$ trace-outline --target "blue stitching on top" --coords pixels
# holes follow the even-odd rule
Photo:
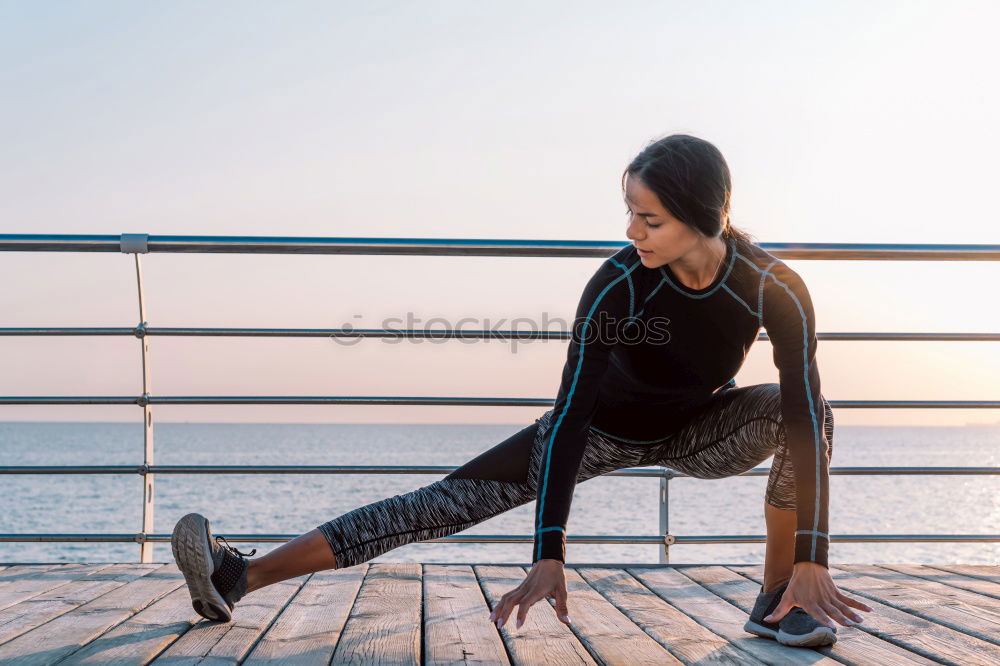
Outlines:
[[[640,316],[643,314],[645,307],[645,303],[647,303],[659,290],[666,283],[666,279],[662,279],[659,283],[643,301],[643,307],[636,316]]]
[[[775,258],[763,271],[751,260],[737,252],[737,257],[741,259],[761,274],[758,291],[758,313],[754,313],[758,315],[758,329],[763,326],[763,288],[768,270],[780,259]]]
[[[770,269],[779,259],[774,259],[764,270],[761,276],[761,280],[759,286],[759,308],[760,312],[759,325],[763,328],[763,298],[764,282]]]
[[[805,534],[812,534],[820,536],[825,537],[829,540],[829,535],[825,533],[814,530],[797,530],[794,535]]]
[[[791,297],[802,317],[803,345],[803,373],[805,388],[814,430],[814,445],[816,456],[816,478],[815,482],[816,496],[813,531],[818,530],[818,523],[820,511],[820,497],[821,493],[820,474],[820,454],[818,425],[808,375],[808,322],[802,306],[792,290],[782,281],[772,273],[765,271],[765,275],[770,275],[774,282],[782,286]],[[810,559],[815,560],[816,542],[816,535],[822,533],[816,532],[812,535]]]
[[[584,358],[586,334],[592,316],[598,305],[606,293],[616,284],[626,277],[640,265],[642,261],[638,261],[620,276],[608,284],[598,295],[588,312],[581,335],[580,353],[570,390],[567,396],[565,405],[556,422],[547,443],[542,487],[538,497],[538,504],[537,521],[541,526],[550,467],[552,448],[557,432],[570,405],[577,385]],[[536,551],[536,558],[540,558],[543,542],[539,541]],[[539,528],[536,533],[553,529],[561,529],[565,532],[564,528]]]
[[[721,286],[729,293],[749,311],[753,315],[759,317],[759,313],[753,311],[753,309],[725,284]]]
[[[737,255],[761,274],[761,280],[759,288],[760,294],[759,298],[762,326],[763,300],[763,289],[764,281],[768,275],[790,295],[800,313],[802,319],[803,341],[803,371],[805,387],[814,431],[814,444],[816,455],[816,499],[813,530],[808,531],[813,534],[811,542],[811,559],[815,560],[816,536],[824,533],[817,531],[818,525],[821,489],[820,480],[820,464],[819,459],[820,453],[818,429],[814,403],[812,398],[808,375],[808,323],[803,309],[798,299],[790,288],[773,273],[768,270],[780,260],[776,257],[763,271],[754,263],[741,255]]]
[[[626,266],[612,258],[608,258],[610,262],[625,272],[628,280],[630,299],[629,314],[631,319],[634,315],[635,298],[634,291],[634,287],[631,275],[630,275]]]
[[[536,534],[539,534],[543,532],[552,531],[554,530],[566,532],[564,528],[558,526],[554,526],[554,527],[543,528],[536,530]]]

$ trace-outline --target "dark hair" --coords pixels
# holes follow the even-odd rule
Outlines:
[[[674,134],[652,142],[637,155],[623,172],[622,187],[624,192],[626,174],[637,178],[655,193],[666,210],[679,220],[708,237],[734,238],[738,246],[755,244],[752,235],[741,229],[733,227],[730,221],[731,179],[729,168],[721,152],[710,142],[685,134]]]

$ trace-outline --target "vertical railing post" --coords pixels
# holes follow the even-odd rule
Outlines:
[[[141,266],[139,254],[148,252],[148,234],[122,234],[120,241],[121,252],[134,254],[138,294],[139,314],[139,323],[134,332],[141,343],[142,375],[142,394],[136,401],[143,409],[144,440],[142,512],[142,527],[139,541],[140,545],[140,562],[148,563],[153,561],[153,543],[146,540],[146,536],[154,532],[154,474],[148,470],[154,463],[154,446],[152,412],[149,402],[151,387],[150,356],[146,329],[148,322],[146,317]]]
[[[664,537],[664,542],[663,547],[660,552],[659,560],[661,564],[669,564],[669,545],[672,540],[667,538],[669,534],[669,482],[674,473],[669,468],[663,467],[660,479],[659,506],[659,534]]]

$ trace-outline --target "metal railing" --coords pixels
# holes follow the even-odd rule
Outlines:
[[[140,254],[155,252],[310,254],[352,254],[577,257],[606,257],[624,247],[625,242],[467,239],[200,236],[0,234],[0,251],[124,252],[134,255],[138,295],[139,323],[134,327],[56,327],[0,328],[0,336],[134,336],[140,341],[142,354],[142,393],[137,396],[2,396],[0,405],[133,404],[143,408],[143,461],[142,465],[70,466],[0,466],[0,474],[138,474],[143,477],[142,524],[140,532],[123,534],[0,534],[0,542],[138,542],[141,562],[152,561],[152,543],[170,541],[170,534],[154,533],[154,478],[159,474],[448,474],[456,467],[428,466],[209,466],[166,466],[154,464],[152,404],[325,404],[505,406],[552,406],[553,399],[403,396],[156,396],[151,389],[149,338],[153,336],[280,337],[467,338],[512,340],[571,339],[571,331],[478,330],[149,327],[145,304]],[[1000,260],[999,245],[788,243],[760,243],[761,248],[782,259],[863,260]],[[669,533],[669,480],[687,475],[665,467],[619,469],[604,476],[654,477],[660,479],[658,535],[573,535],[566,538],[569,543],[660,544],[660,563],[669,562],[669,547],[674,544],[765,543],[764,535],[673,535]],[[855,341],[1000,341],[1000,333],[837,333],[817,333],[817,339]],[[1000,467],[892,467],[830,467],[830,475],[997,475]],[[827,400],[833,408],[999,408],[1000,401],[959,400]],[[835,534],[830,539],[837,542],[998,542],[1000,534]],[[426,540],[430,542],[532,543],[533,535],[464,535]],[[231,542],[284,542],[299,535],[275,534],[225,534]],[[769,468],[754,468],[739,476],[767,476]],[[769,339],[764,331],[757,339]]]

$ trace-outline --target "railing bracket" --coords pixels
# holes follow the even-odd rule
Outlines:
[[[123,233],[120,236],[119,244],[121,253],[148,253],[148,234],[143,233],[133,234]]]

